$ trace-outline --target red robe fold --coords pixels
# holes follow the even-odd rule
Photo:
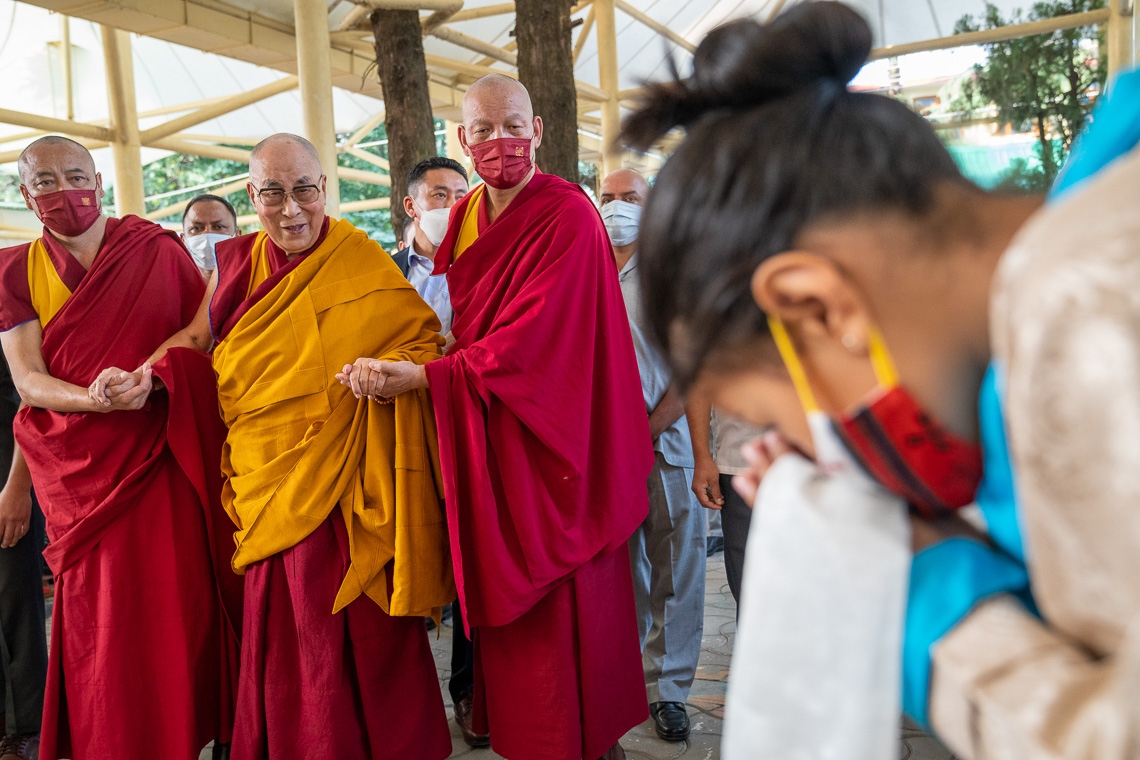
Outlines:
[[[461,603],[477,644],[477,672],[481,671],[489,693],[476,710],[485,711],[495,749],[512,757],[596,758],[647,714],[626,541],[648,512],[646,481],[653,464],[653,452],[630,331],[607,236],[596,209],[580,188],[557,177],[538,173],[511,203],[453,263],[453,251],[473,193],[454,207],[448,232],[437,254],[435,274],[446,272],[455,315],[453,327],[456,342],[447,356],[426,366],[436,412],[454,566]],[[560,737],[558,745],[539,742],[544,731]],[[603,704],[614,709],[605,715],[593,708]],[[531,637],[536,645],[518,646]]]
[[[44,556],[57,578],[40,758],[191,758],[211,739],[229,739],[236,682],[237,640],[230,616],[241,606],[226,565],[217,566],[211,538],[223,516],[217,476],[210,478],[210,440],[181,440],[180,421],[208,402],[213,390],[174,356],[159,370],[174,393],[156,392],[141,411],[101,413],[60,413],[26,406],[17,417],[13,432],[28,461],[51,543]],[[43,355],[50,375],[84,387],[106,366],[135,368],[164,340],[191,320],[203,293],[202,278],[176,237],[148,221],[130,216],[111,224],[92,268],[77,281],[61,270],[73,294],[43,330]],[[48,240],[54,262],[59,244]]]

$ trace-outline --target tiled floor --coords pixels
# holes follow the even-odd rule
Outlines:
[[[657,738],[649,721],[637,726],[626,735],[621,742],[630,760],[663,760],[677,758],[690,758],[694,760],[714,760],[719,757],[724,703],[732,644],[735,637],[735,603],[728,590],[722,553],[708,559],[705,618],[702,653],[696,681],[693,686],[688,703],[692,726],[690,740],[683,743],[664,742]],[[903,726],[900,743],[900,760],[952,760],[950,753],[935,740],[916,728]],[[450,628],[446,625],[439,640],[432,638],[432,645],[442,686],[449,672],[450,654]],[[489,749],[473,750],[466,746],[452,720],[453,756],[476,760],[490,760],[501,757]],[[451,711],[449,695],[443,687],[449,715]]]

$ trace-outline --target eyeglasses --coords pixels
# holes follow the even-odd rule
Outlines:
[[[287,196],[291,196],[297,204],[306,204],[314,202],[319,198],[321,191],[320,186],[313,184],[295,186],[289,191],[279,188],[255,188],[255,192],[262,205],[269,207],[275,207],[283,204]]]

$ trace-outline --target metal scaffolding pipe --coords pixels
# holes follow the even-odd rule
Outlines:
[[[1134,7],[1131,0],[1109,0],[1109,15],[1106,32],[1107,42],[1108,80],[1110,88],[1116,75],[1132,66],[1136,59]]]
[[[621,148],[619,144],[620,126],[620,112],[617,45],[616,40],[615,0],[594,0],[595,19],[599,69],[599,82],[607,97],[602,103],[602,172],[604,176],[619,168],[621,163]]]
[[[325,0],[294,0],[294,9],[299,80],[306,136],[316,147],[323,168],[328,178],[326,196],[326,212],[334,217],[339,215],[339,186],[336,178],[337,152],[334,116],[332,79],[329,53],[330,41]]]
[[[630,4],[624,0],[615,0],[615,6],[622,11],[647,27],[677,44],[691,53],[696,51],[696,46],[683,37]]]
[[[868,60],[874,60],[923,52],[992,43],[1085,26],[1098,25],[1108,22],[1111,10],[1105,8],[1097,10],[1074,14],[1069,14],[1053,18],[1019,24],[1004,26],[929,40],[883,47],[872,50]]]
[[[66,117],[68,121],[75,121],[74,109],[73,83],[69,16],[60,15],[61,35],[61,65],[65,91]]]
[[[140,137],[144,143],[174,135],[192,127],[273,96],[293,89],[298,86],[298,77],[289,76],[242,93],[213,102],[189,113],[158,125],[142,132]]]
[[[101,25],[111,124],[111,145],[115,170],[115,188],[116,210],[120,217],[129,214],[141,215],[145,213],[145,196],[142,173],[141,146],[135,92],[132,54],[129,33]]]
[[[35,130],[41,130],[45,133],[50,132],[76,137],[82,137],[105,142],[110,141],[111,137],[111,130],[106,127],[26,113],[0,108],[0,123],[3,123]],[[14,138],[5,138],[5,143]]]

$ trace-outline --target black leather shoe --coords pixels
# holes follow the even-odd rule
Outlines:
[[[653,719],[657,735],[662,739],[668,741],[682,741],[688,738],[690,733],[690,722],[684,704],[679,702],[655,702],[650,705],[650,711]]]
[[[461,731],[464,740],[471,748],[482,748],[490,746],[490,736],[486,734],[478,734],[473,728],[473,701],[471,696],[467,696],[455,704],[453,709],[456,722]]]

